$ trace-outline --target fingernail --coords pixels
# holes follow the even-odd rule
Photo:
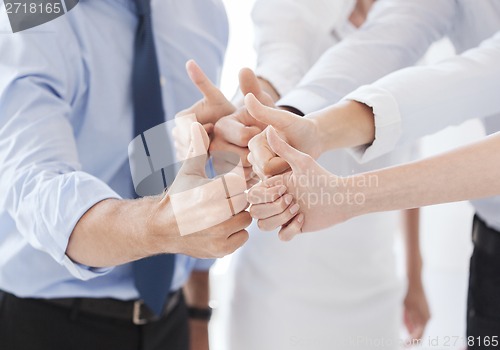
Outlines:
[[[300,207],[299,204],[295,203],[297,204],[295,204],[290,208],[290,212],[291,214],[295,214],[299,211]]]
[[[304,216],[303,214],[299,214],[298,218],[297,219],[298,222],[301,223],[304,221]]]
[[[293,198],[294,197],[290,194],[287,194],[284,198],[285,203],[288,205],[292,202]]]
[[[279,190],[279,192],[278,192],[281,197],[287,190],[287,187],[283,185],[282,185]],[[288,202],[287,204],[289,204]]]

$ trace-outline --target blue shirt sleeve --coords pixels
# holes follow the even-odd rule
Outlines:
[[[196,259],[196,261],[193,269],[196,271],[207,271],[212,267],[216,260],[214,259]]]
[[[79,54],[69,28],[63,28],[65,21],[55,21],[59,27],[53,29],[51,24],[44,27],[44,32],[28,31],[12,35],[2,35],[0,39],[0,50],[2,57],[0,68],[0,163],[2,167],[0,174],[0,204],[15,220],[18,230],[33,247],[47,253],[59,263],[65,266],[76,278],[84,280],[101,275],[109,270],[93,269],[74,263],[65,253],[70,236],[77,222],[90,207],[107,198],[120,198],[104,182],[81,170],[74,134],[75,130],[70,122],[72,102],[78,93],[78,76],[81,72],[80,61],[69,56]]]

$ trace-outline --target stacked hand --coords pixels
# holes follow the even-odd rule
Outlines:
[[[248,160],[248,142],[262,131],[267,125],[251,117],[245,107],[237,108],[225,98],[218,88],[214,86],[200,68],[194,61],[188,61],[187,66],[188,74],[193,82],[203,94],[203,98],[190,108],[179,113],[176,117],[176,127],[173,133],[178,159],[184,160],[190,142],[189,129],[192,122],[197,121],[202,124],[211,137],[209,152],[212,157],[215,170],[217,174],[224,174],[232,171],[238,174],[243,174],[250,185],[256,182],[256,177],[252,172],[252,167]],[[263,91],[255,74],[249,69],[242,69],[239,77],[242,94],[252,93],[263,103],[268,106],[273,106],[273,99]]]
[[[349,186],[349,181],[335,176],[319,165],[311,156],[301,152],[292,147],[281,138],[273,127],[268,127],[265,132],[266,143],[272,153],[288,163],[291,167],[291,171],[272,177],[253,187],[248,194],[248,200],[252,206],[250,210],[251,215],[258,220],[259,227],[263,230],[274,230],[282,225],[279,235],[281,240],[290,240],[298,233],[320,230],[349,219],[348,202],[355,204]]]
[[[287,111],[266,106],[260,103],[258,99],[250,93],[245,98],[245,104],[247,109],[251,116],[263,124],[274,127],[280,136],[293,147],[315,158],[319,157],[321,150],[318,140],[318,132],[317,125],[313,119],[304,118]],[[265,133],[261,133],[248,142],[250,151],[249,160],[252,163],[254,172],[262,178],[279,174],[289,169],[289,164],[275,153],[268,143]]]
[[[153,213],[150,222],[152,226],[150,230],[164,236],[165,227],[169,227],[164,221],[168,219],[164,214],[163,208],[171,207],[179,231],[170,237],[170,246],[177,247],[177,252],[202,258],[208,258],[221,257],[233,252],[247,241],[248,233],[244,230],[251,222],[250,215],[244,210],[249,206],[245,194],[246,184],[244,179],[232,173],[213,179],[208,179],[205,172],[205,168],[209,143],[209,138],[203,127],[198,123],[192,123],[191,128],[191,143],[187,157],[174,182],[160,204],[160,208]],[[170,226],[169,232],[174,232]]]
[[[177,126],[174,130],[173,134],[176,147],[177,155],[180,160],[184,159],[190,144],[190,125],[194,120],[203,125],[208,134],[212,134],[215,123],[224,116],[232,114],[236,111],[236,107],[229,101],[225,97],[220,90],[216,88],[195,61],[189,60],[186,65],[187,72],[191,80],[203,95],[203,98],[197,102],[191,107],[180,112],[176,116]],[[187,123],[184,121],[190,121]]]
[[[190,61],[187,65],[188,74],[193,82],[203,94],[203,99],[177,116],[177,127],[173,130],[178,156],[183,160],[188,152],[188,145],[192,142],[189,130],[194,121],[200,122],[211,137],[209,151],[217,174],[236,173],[245,178],[249,187],[257,183],[259,178],[264,181],[252,188],[248,194],[252,216],[258,220],[259,227],[264,230],[272,230],[281,226],[280,238],[288,240],[301,231],[315,231],[345,220],[347,216],[340,205],[333,211],[332,205],[340,198],[346,196],[347,187],[333,186],[341,179],[329,173],[313,160],[322,153],[318,139],[319,131],[314,119],[302,118],[292,113],[274,108],[272,98],[263,91],[255,74],[250,69],[243,69],[240,73],[240,88],[245,96],[245,105],[238,109],[213,85],[202,71],[194,62]]]

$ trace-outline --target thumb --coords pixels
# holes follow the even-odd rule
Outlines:
[[[294,148],[287,143],[281,138],[273,127],[269,126],[266,130],[267,141],[273,152],[287,162],[291,167],[294,173],[301,173],[304,164],[306,160],[309,160],[310,156],[299,151]]]
[[[226,101],[225,97],[222,93],[210,80],[206,75],[198,64],[193,60],[189,60],[186,64],[186,68],[188,75],[191,80],[203,95],[206,100],[213,101]]]
[[[257,100],[257,99],[251,92],[245,96],[245,105],[248,111],[252,117],[261,122],[267,125],[270,125],[274,127],[279,130],[283,130],[294,123],[296,118],[298,118],[291,113],[286,111],[273,108],[265,106]]]
[[[210,141],[208,135],[203,126],[200,123],[196,122],[191,125],[191,142],[188,154],[184,163],[179,172],[179,174],[188,175],[197,175],[202,177],[206,177],[205,167],[208,155],[208,149]]]
[[[271,97],[265,92],[263,90],[256,75],[251,69],[247,68],[242,68],[239,74],[239,80],[241,92],[245,95],[250,93],[254,95],[259,101],[265,105],[270,106],[274,106],[274,103]]]

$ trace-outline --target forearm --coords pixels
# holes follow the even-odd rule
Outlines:
[[[420,208],[405,210],[402,212],[403,224],[406,252],[406,266],[408,281],[410,285],[415,284],[421,284],[422,260],[420,248]]]
[[[363,205],[352,206],[350,215],[355,216],[373,212],[386,211],[421,207],[429,205],[500,195],[500,157],[498,151],[500,147],[500,134],[496,134],[477,143],[434,157],[400,166],[353,176],[351,182],[355,188],[351,190],[361,194],[365,200]],[[372,186],[359,186],[367,183]]]
[[[371,108],[364,104],[353,101],[343,101],[337,104],[306,116],[315,122],[318,138],[322,152],[342,148],[347,148],[371,144],[375,138],[375,122],[373,113]]]
[[[157,210],[160,202],[156,196],[137,200],[120,200],[112,199],[99,202],[84,214],[75,227],[70,237],[66,253],[72,260],[85,265],[95,267],[105,267],[114,266],[164,252],[168,245],[164,243],[168,236],[163,237],[152,234],[151,216]],[[165,225],[165,230],[171,230],[174,235],[176,228],[174,216],[166,219],[166,223],[170,220],[171,224]]]

